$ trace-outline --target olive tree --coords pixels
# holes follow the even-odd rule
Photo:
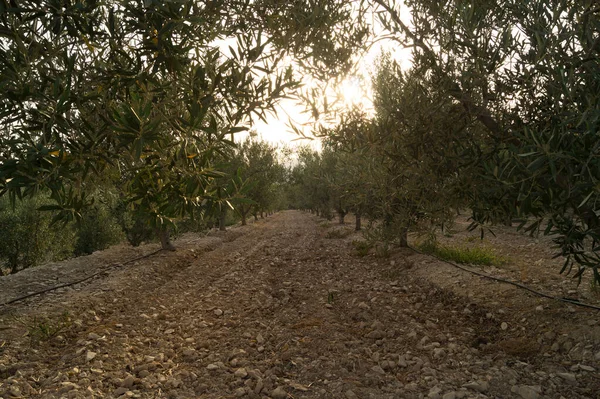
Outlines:
[[[160,234],[163,247],[172,248],[165,230],[174,218],[197,213],[212,198],[211,181],[220,174],[214,167],[214,154],[231,144],[231,135],[247,128],[254,118],[264,118],[280,98],[299,85],[292,68],[283,66],[281,61],[288,55],[304,68],[327,76],[347,69],[353,49],[361,46],[366,30],[359,11],[352,4],[339,0],[275,2],[268,0],[245,2],[224,0],[207,2],[194,1],[118,0],[69,2],[25,0],[0,4],[0,81],[4,94],[0,103],[0,195],[8,194],[12,200],[33,195],[43,189],[49,190],[55,205],[45,207],[56,212],[63,221],[79,219],[83,208],[90,205],[88,177],[113,166],[122,172],[127,202],[138,209]]]
[[[483,223],[518,215],[535,219],[527,228],[531,231],[541,229],[548,234],[555,234],[555,241],[565,259],[563,271],[579,264],[578,277],[588,268],[592,268],[595,280],[600,281],[598,270],[600,259],[597,250],[600,222],[598,181],[600,177],[597,150],[598,113],[600,76],[599,45],[600,24],[597,2],[589,0],[514,1],[510,0],[493,2],[456,0],[448,2],[429,0],[407,0],[403,12],[390,0],[374,0],[385,34],[402,46],[412,49],[412,73],[418,80],[433,82],[432,94],[439,98],[444,97],[454,105],[456,112],[477,130],[483,129],[487,137],[483,143],[475,139],[462,156],[466,165],[482,164],[476,182],[488,182],[481,187],[472,183],[465,192],[470,196],[474,222]]]
[[[248,201],[240,203],[237,208],[242,220],[242,225],[246,224],[247,217],[251,212],[257,220],[258,215],[266,211],[270,211],[275,207],[277,198],[276,188],[283,183],[285,170],[278,158],[278,148],[266,142],[251,136],[240,144],[239,152],[242,162],[242,166],[240,170],[240,178],[248,185],[248,189],[244,192],[245,197]]]

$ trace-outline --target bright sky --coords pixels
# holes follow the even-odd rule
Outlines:
[[[409,49],[401,48],[394,42],[388,40],[376,42],[358,62],[355,74],[347,77],[332,88],[327,102],[331,103],[337,99],[341,105],[348,108],[354,105],[361,105],[366,109],[372,108],[371,83],[371,76],[375,71],[374,66],[376,58],[384,51],[390,52],[403,69],[408,69],[411,64],[411,53]],[[284,100],[279,104],[276,115],[271,115],[267,118],[267,122],[257,121],[252,128],[264,139],[273,143],[284,143],[291,146],[310,144],[316,148],[320,148],[320,143],[302,138],[293,132],[289,124],[290,121],[310,137],[310,125],[312,121],[310,113],[305,113],[305,106],[296,100]],[[309,82],[304,88],[311,87]],[[407,16],[403,9],[402,16]],[[302,127],[303,123],[307,126]]]

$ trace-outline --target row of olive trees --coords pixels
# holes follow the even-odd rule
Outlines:
[[[286,208],[284,196],[285,182],[287,171],[281,160],[281,151],[287,151],[265,141],[257,139],[252,135],[242,142],[219,155],[216,165],[222,174],[213,181],[211,188],[215,193],[205,207],[206,211],[204,217],[211,216],[216,219],[220,230],[226,230],[226,222],[230,213],[235,221],[239,218],[242,225],[246,225],[248,217],[252,215],[256,221],[260,215],[262,219],[265,214]]]
[[[598,154],[598,128],[600,124],[600,54],[598,4],[593,0],[577,1],[573,0],[476,2],[459,0],[443,3],[431,0],[407,1],[410,24],[391,1],[375,0],[381,10],[380,21],[392,39],[411,47],[413,64],[403,87],[411,87],[411,80],[423,91],[414,93],[412,101],[421,104],[423,97],[433,102],[416,111],[433,122],[444,139],[439,147],[430,146],[442,156],[435,164],[454,172],[457,179],[463,179],[454,196],[445,197],[451,204],[455,197],[470,207],[475,224],[506,222],[517,216],[534,220],[524,227],[533,232],[540,230],[552,235],[565,261],[563,271],[577,265],[577,277],[590,267],[599,283],[600,204],[600,158]],[[396,118],[414,120],[414,116],[392,111]],[[436,160],[432,153],[427,159]]]
[[[50,200],[42,195],[27,199],[12,206],[6,198],[0,198],[0,224],[2,228],[2,240],[0,240],[0,275],[8,273],[12,274],[24,269],[35,266],[45,262],[62,260],[74,256],[89,254],[96,250],[103,249],[112,244],[118,243],[125,237],[114,217],[109,204],[97,203],[86,209],[78,225],[71,225],[65,226],[52,223],[53,214],[51,212],[39,211],[39,207],[50,203]]]
[[[61,224],[57,212],[39,210],[52,204],[52,200],[42,193],[11,205],[7,197],[0,198],[0,223],[3,235],[0,245],[0,272],[12,273],[47,262],[87,254],[127,240],[129,244],[136,246],[156,238],[153,230],[139,210],[129,206],[125,199],[126,195],[120,186],[121,178],[114,172],[94,181],[97,188],[91,195],[94,200],[93,204],[83,209],[82,214],[77,223]],[[204,206],[205,213],[194,218],[188,217],[175,219],[170,231],[178,233],[205,231],[217,223],[224,231],[226,223],[234,223],[239,220],[245,226],[248,214],[257,218],[286,207],[284,191],[286,171],[280,160],[280,152],[277,147],[256,138],[249,138],[232,147],[230,152],[223,154],[223,164],[219,165],[219,177],[213,179],[210,189],[215,191],[214,197],[220,200]],[[226,220],[227,208],[231,211]]]
[[[17,2],[0,2],[0,85],[3,91],[0,108],[0,196],[7,195],[13,203],[23,198],[47,194],[51,201],[39,208],[51,212],[61,221],[81,220],[86,208],[92,207],[97,179],[116,174],[118,194],[133,218],[132,224],[148,225],[158,233],[164,248],[172,248],[168,235],[169,228],[178,219],[199,217],[228,202],[229,180],[223,182],[223,176],[229,173],[227,156],[233,151],[233,134],[247,129],[256,118],[263,119],[279,101],[299,86],[299,75],[281,60],[294,59],[298,70],[312,72],[319,76],[336,74],[348,69],[353,50],[362,46],[367,31],[360,10],[350,3],[340,0],[320,0],[316,4],[299,0],[285,2],[224,0],[219,2],[136,0],[80,1],[76,2],[25,0]]]
[[[600,22],[597,2],[568,0],[478,2],[459,0],[441,3],[433,0],[412,0],[404,2],[407,7],[398,8],[394,1],[373,0],[385,37],[412,51],[410,69],[404,71],[387,56],[379,60],[373,80],[375,117],[367,118],[349,113],[336,128],[322,131],[336,151],[364,158],[368,174],[363,186],[366,192],[375,194],[366,201],[368,211],[376,214],[385,233],[386,227],[402,236],[407,229],[448,223],[457,209],[467,208],[472,211],[473,227],[489,223],[509,223],[516,217],[526,221],[522,227],[528,231],[552,234],[560,255],[566,257],[563,271],[577,265],[577,278],[587,269],[592,269],[596,281],[600,281],[600,208],[600,157],[598,153],[598,128],[600,124]],[[365,126],[357,131],[356,124]]]

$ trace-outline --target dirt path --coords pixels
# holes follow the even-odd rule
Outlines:
[[[324,239],[328,227],[319,227],[317,217],[289,210],[250,226],[233,229],[222,237],[208,237],[181,244],[177,253],[162,253],[119,269],[84,286],[0,309],[0,398],[110,398],[117,397],[154,398],[442,398],[600,398],[600,336],[597,311],[576,310],[567,312],[563,305],[547,302],[548,311],[534,312],[540,300],[513,290],[514,309],[531,309],[533,313],[514,313],[512,305],[481,295],[467,295],[446,282],[442,284],[402,267],[410,253],[387,259],[353,256],[350,237],[343,239]],[[66,310],[72,321],[52,339],[37,343],[22,335],[28,330],[14,320],[35,328],[34,315],[47,315],[54,324]],[[416,255],[409,263],[417,268],[425,259]],[[442,267],[429,261],[425,267]]]

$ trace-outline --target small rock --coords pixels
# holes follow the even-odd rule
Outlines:
[[[88,334],[88,339],[91,340],[97,340],[101,338],[101,336],[95,333],[92,333]]]
[[[271,392],[271,395],[270,395],[272,399],[285,399],[288,397],[287,392],[280,387],[277,388]]]
[[[377,365],[371,368],[371,370],[379,374],[385,374],[385,372],[382,367],[381,367]]]
[[[381,339],[385,337],[386,335],[384,331],[380,330],[376,330],[367,334],[366,337],[372,339]]]
[[[486,392],[489,388],[489,385],[487,381],[478,381],[474,382],[470,382],[466,384],[463,385],[463,387],[482,393]]]
[[[540,312],[544,310],[544,308],[541,304],[539,307],[538,305],[535,309],[535,310]]]
[[[261,377],[257,381],[256,385],[254,389],[254,393],[256,394],[260,394],[264,387],[264,383]]]
[[[576,382],[576,376],[572,373],[557,373],[557,377],[558,376],[563,379],[570,382]]]
[[[244,368],[239,368],[234,372],[234,376],[237,378],[239,378],[243,379],[247,377],[248,377],[248,373],[246,369]]]
[[[435,348],[433,352],[434,354],[434,358],[438,359],[443,358],[446,354],[445,350],[442,348]]]
[[[507,330],[508,328],[508,324],[506,322],[502,322],[501,325],[501,329],[503,330]]]
[[[135,378],[131,375],[122,380],[121,386],[126,388],[131,389],[133,386],[135,382]]]
[[[242,397],[246,395],[246,389],[242,387],[235,389],[234,395],[237,397]]]
[[[196,354],[196,350],[195,350],[192,348],[184,348],[182,352],[183,356],[188,357],[194,357]]]
[[[384,325],[381,321],[377,320],[376,321],[375,320],[371,326],[372,331],[373,330],[384,329]]]
[[[97,353],[90,351],[89,350],[86,354],[86,361],[88,361],[88,362],[94,359],[97,355]]]
[[[511,389],[512,392],[519,395],[521,398],[526,399],[539,399],[540,395],[539,394],[541,391],[541,387],[533,386],[529,386],[524,385],[520,386],[513,386]]]
[[[595,370],[595,368],[587,365],[579,365],[579,369],[590,372],[594,372]]]
[[[263,345],[265,342],[265,340],[263,336],[259,333],[256,338],[257,344],[259,345]]]
[[[259,346],[257,349],[258,352],[260,353],[264,352],[265,348],[264,346]]]
[[[345,395],[346,399],[359,399],[357,395],[351,390],[347,390],[345,393]]]
[[[220,309],[216,309],[212,312],[216,315],[214,316],[222,316],[224,312],[222,312],[224,311]]]
[[[386,371],[390,371],[394,369],[396,365],[394,361],[382,361],[380,365],[382,369]]]
[[[219,369],[219,366],[216,364],[210,364],[206,366],[206,369],[209,370],[215,370]]]
[[[442,396],[442,399],[456,399],[457,396],[455,391],[452,391],[447,393]]]
[[[430,399],[440,399],[440,396],[441,388],[437,386],[431,388],[427,396]]]
[[[397,363],[399,367],[405,368],[409,365],[408,364],[406,360],[405,356],[400,356]]]

